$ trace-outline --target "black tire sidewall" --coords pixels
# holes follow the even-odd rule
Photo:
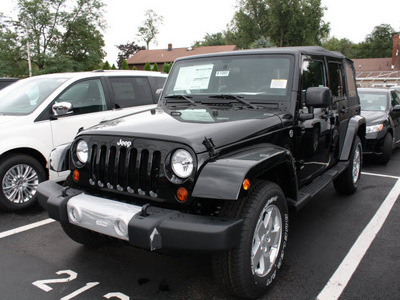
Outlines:
[[[283,192],[276,184],[269,182],[270,183],[260,185],[258,188],[249,199],[249,202],[244,211],[242,216],[244,223],[241,242],[238,253],[242,253],[245,254],[237,259],[243,260],[243,279],[247,286],[252,288],[254,296],[258,297],[265,293],[267,287],[272,283],[276,276],[277,270],[280,269],[284,255],[284,250],[286,246],[288,234],[288,211]],[[270,205],[275,205],[280,211],[282,222],[282,234],[280,248],[275,263],[267,275],[263,277],[260,277],[252,273],[251,266],[251,252],[254,233],[260,215],[267,203]]]
[[[393,140],[392,136],[390,132],[389,132],[385,135],[382,147],[382,154],[378,159],[381,164],[385,164],[388,163],[391,157],[393,145]]]
[[[16,165],[23,164],[28,165],[34,169],[37,174],[39,179],[39,183],[46,180],[46,174],[44,169],[42,165],[34,158],[28,155],[22,154],[18,154],[14,155],[10,155],[4,158],[0,162],[0,208],[7,211],[15,211],[33,206],[37,201],[37,197],[35,194],[29,201],[22,203],[11,203],[8,199],[4,194],[2,185],[4,176],[8,171],[11,168]]]

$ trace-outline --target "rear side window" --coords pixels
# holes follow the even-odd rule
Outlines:
[[[344,97],[343,75],[342,70],[342,64],[340,63],[333,62],[329,62],[328,66],[329,76],[329,87],[332,93],[333,98],[334,97]]]
[[[153,104],[151,89],[147,78],[143,77],[113,77],[109,79],[111,84],[112,92],[114,96],[115,108],[121,108],[137,106]]]

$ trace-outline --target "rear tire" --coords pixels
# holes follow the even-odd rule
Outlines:
[[[260,181],[253,186],[249,193],[248,197],[240,201],[226,202],[221,211],[220,215],[243,219],[243,221],[239,244],[234,249],[214,256],[213,261],[214,276],[227,287],[230,292],[237,296],[247,298],[257,298],[263,295],[276,276],[277,271],[281,266],[284,254],[284,250],[287,241],[288,227],[288,213],[287,206],[284,194],[279,186],[272,182],[264,182]]]
[[[333,181],[335,189],[341,194],[345,195],[349,195],[355,192],[358,187],[360,179],[361,172],[362,158],[362,146],[360,138],[356,136],[353,142],[353,144],[349,159],[349,164],[347,168]]]

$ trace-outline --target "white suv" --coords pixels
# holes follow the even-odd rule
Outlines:
[[[64,180],[66,175],[47,170],[48,157],[52,149],[61,144],[71,142],[80,128],[86,128],[103,121],[155,107],[157,100],[156,90],[162,88],[167,75],[155,72],[135,71],[93,71],[93,72],[49,74],[21,80],[7,87],[0,91],[0,209],[13,211],[32,206],[36,201],[35,195],[38,184],[48,178],[55,181]]]

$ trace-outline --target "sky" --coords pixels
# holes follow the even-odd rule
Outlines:
[[[104,32],[106,59],[111,64],[116,63],[118,52],[116,45],[123,44],[134,41],[141,46],[146,44],[140,41],[137,35],[138,29],[145,21],[145,12],[150,9],[154,10],[159,16],[163,16],[163,24],[158,27],[159,33],[156,38],[158,44],[150,43],[150,49],[166,49],[170,42],[175,48],[192,46],[197,41],[202,40],[206,33],[212,34],[225,30],[233,17],[237,0],[205,0],[199,1],[177,0],[102,0],[106,4],[105,11],[105,18],[107,22],[107,28]],[[392,0],[368,1],[362,0],[322,0],[322,5],[328,9],[324,12],[324,21],[329,22],[331,30],[329,35],[340,39],[346,38],[355,43],[365,40],[366,36],[372,32],[375,26],[382,24],[390,24],[395,31],[400,31],[400,0]],[[12,15],[12,8],[16,6],[16,0],[7,1],[1,0],[0,11],[8,16]]]

